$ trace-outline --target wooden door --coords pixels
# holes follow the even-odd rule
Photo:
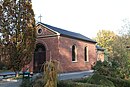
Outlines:
[[[43,64],[45,63],[46,59],[46,50],[44,46],[43,45],[40,45],[36,46],[36,49],[34,53],[34,65],[33,63],[34,67],[34,73],[44,72],[43,71]]]

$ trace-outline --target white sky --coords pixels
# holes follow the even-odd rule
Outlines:
[[[123,23],[122,20],[125,19],[130,19],[130,0],[32,0],[33,8],[36,16],[36,20],[39,21],[41,20],[37,17],[41,14],[42,16],[42,20],[41,22],[57,27],[71,31],[83,34],[84,35],[91,38],[95,37],[97,32],[102,29],[111,30],[115,32],[117,32],[119,28],[120,30]]]

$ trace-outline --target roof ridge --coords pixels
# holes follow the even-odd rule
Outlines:
[[[97,42],[79,33],[70,31],[60,28],[53,26],[40,22],[37,23],[40,24],[41,24],[59,33],[63,35],[71,37],[82,40],[91,42],[95,43]]]
[[[57,27],[44,23],[40,22],[38,22],[44,25],[50,26],[61,30],[74,33],[79,34],[81,34],[76,32],[75,32],[64,29]]]

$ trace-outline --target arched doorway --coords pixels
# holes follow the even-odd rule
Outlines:
[[[33,67],[33,71],[34,73],[43,72],[43,64],[45,63],[46,59],[46,49],[44,45],[42,44],[37,44],[36,47],[34,54],[34,58]]]

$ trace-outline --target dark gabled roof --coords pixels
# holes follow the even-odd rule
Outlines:
[[[97,42],[85,36],[78,33],[73,32],[69,31],[59,28],[46,24],[40,22],[37,24],[41,24],[49,28],[49,29],[53,29],[52,30],[57,32],[64,36],[71,37],[72,38],[79,39],[84,41],[93,42],[91,43],[95,43]]]
[[[97,45],[96,44],[96,49],[102,51],[106,50],[105,49]]]

